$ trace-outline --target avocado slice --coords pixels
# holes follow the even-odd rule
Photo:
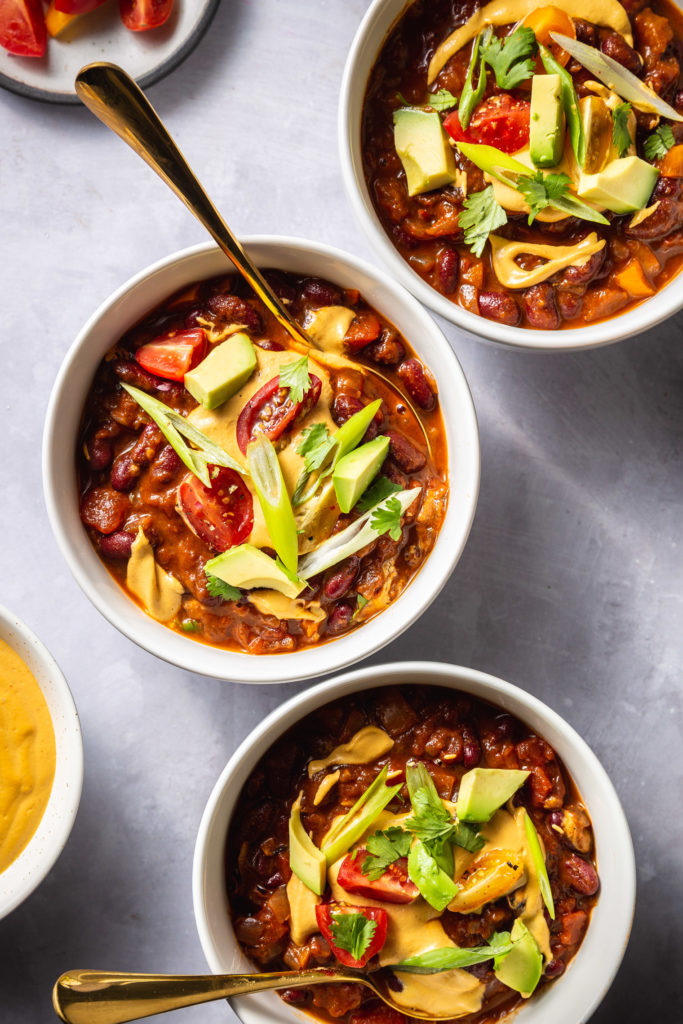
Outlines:
[[[201,363],[184,375],[184,386],[198,402],[209,410],[217,408],[240,389],[252,375],[257,363],[254,347],[248,336],[241,332],[235,334],[212,350]]]
[[[532,77],[530,117],[530,156],[534,165],[540,168],[555,167],[561,160],[564,148],[565,124],[565,116],[561,93],[562,82],[559,74],[545,74]]]
[[[402,107],[395,111],[393,116],[395,148],[405,170],[409,195],[411,196],[436,189],[455,181],[455,166],[453,153],[443,129],[438,113],[411,107]]]
[[[582,170],[584,174],[589,175],[597,174],[605,165],[609,157],[612,135],[612,116],[609,108],[604,100],[600,96],[583,96],[579,102],[579,110],[583,126],[584,135],[586,142],[586,154]]]
[[[301,792],[292,806],[289,822],[289,844],[290,866],[292,870],[306,887],[318,896],[322,895],[326,884],[327,862],[325,855],[315,845],[303,827],[300,816]]]
[[[595,202],[618,214],[622,214],[638,210],[646,207],[660,172],[650,164],[636,156],[631,155],[620,159],[613,160],[602,170],[595,174],[581,173],[577,191],[580,198]]]
[[[498,980],[527,998],[533,993],[540,979],[543,968],[543,956],[537,943],[523,922],[519,918],[515,920],[509,937],[515,944],[511,951],[494,958],[494,973]]]
[[[517,770],[473,768],[462,777],[456,805],[456,813],[459,820],[469,822],[488,822],[493,815],[523,784],[529,775],[529,771]]]
[[[276,590],[288,597],[293,598],[297,597],[305,587],[305,583],[294,583],[291,579],[272,558],[255,546],[245,543],[232,548],[206,563],[205,571],[231,585],[243,589],[267,588]]]
[[[342,513],[348,513],[353,507],[379,471],[386,457],[389,447],[389,437],[379,436],[372,441],[360,446],[346,455],[337,462],[333,472],[333,482],[339,505]]]

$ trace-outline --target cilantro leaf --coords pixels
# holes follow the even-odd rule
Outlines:
[[[367,841],[366,846],[369,856],[365,858],[360,871],[371,880],[377,880],[387,869],[390,865],[400,858],[408,856],[412,840],[411,834],[399,827],[395,826],[381,831],[376,831]]]
[[[311,381],[308,368],[308,356],[304,356],[294,362],[281,366],[279,374],[279,385],[280,387],[289,389],[289,399],[295,403],[302,401],[304,395],[311,385]]]
[[[530,209],[528,220],[530,226],[537,215],[554,201],[563,198],[568,191],[571,180],[566,174],[551,174],[545,175],[538,169],[533,176],[520,175],[517,179],[515,188],[523,194]]]
[[[504,39],[493,35],[482,49],[482,59],[489,64],[494,72],[498,86],[504,89],[512,89],[532,76],[535,70],[535,62],[532,56],[537,50],[536,38],[533,30],[525,26],[521,26]]]
[[[631,112],[631,104],[627,102],[623,102],[612,110],[612,141],[619,158],[624,157],[632,143],[631,135],[628,128],[628,123]]]
[[[371,920],[359,913],[346,913],[331,911],[331,930],[334,944],[340,949],[347,951],[357,961],[361,960],[369,947],[377,927],[377,922]]]
[[[358,618],[363,609],[369,602],[367,598],[363,594],[358,594],[356,608],[354,612],[352,617],[354,620]]]
[[[443,88],[434,93],[429,93],[427,97],[427,104],[432,107],[435,111],[442,112],[451,109],[458,105],[458,98],[452,94],[449,90]]]
[[[311,426],[306,428],[302,432],[302,441],[297,447],[297,452],[303,456],[305,469],[310,473],[318,469],[323,465],[336,443],[335,439],[329,432],[327,426],[323,423],[315,423]]]
[[[380,476],[363,494],[356,504],[355,509],[358,512],[365,512],[372,508],[377,504],[386,498],[402,489],[399,485],[394,483],[384,476]]]
[[[667,124],[661,124],[654,132],[645,139],[644,146],[644,151],[646,158],[650,161],[663,157],[675,143],[673,132],[671,126]]]
[[[476,257],[481,256],[490,233],[507,223],[507,215],[504,209],[496,200],[493,186],[489,185],[483,191],[471,194],[465,200],[459,218],[459,225],[464,231],[464,241]]]
[[[375,510],[370,519],[370,526],[379,536],[388,533],[393,541],[398,541],[401,536],[401,524],[400,522],[402,510],[399,502],[396,497],[391,497],[381,506]]]
[[[474,853],[483,847],[486,841],[473,826],[453,819],[443,803],[425,766],[421,764],[409,763],[406,768],[406,778],[414,815],[403,823],[405,827],[423,841],[432,857],[442,864],[446,859],[446,843],[452,843]]]
[[[227,583],[218,577],[205,572],[206,578],[206,589],[211,596],[220,598],[226,601],[239,601],[242,597],[242,593],[239,588],[233,586]]]

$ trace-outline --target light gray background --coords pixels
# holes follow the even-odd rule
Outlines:
[[[2,600],[33,627],[55,655],[71,686],[83,723],[86,775],[79,816],[66,850],[41,889],[0,924],[0,1021],[4,1024],[51,1022],[50,987],[62,970],[75,967],[191,972],[206,969],[193,921],[190,878],[194,839],[205,801],[228,756],[265,714],[301,687],[246,687],[194,676],[157,661],[120,635],[88,604],[65,567],[49,530],[41,493],[40,452],[43,413],[61,357],[82,324],[113,289],[151,261],[204,238],[199,227],[148,169],[83,109],[45,106],[4,92],[0,96],[0,208],[2,212],[2,483],[0,541]],[[681,878],[683,849],[680,673],[683,662],[681,559],[683,356],[680,316],[641,337],[590,354],[538,356],[484,345],[443,324],[469,379],[482,429],[482,484],[478,512],[466,552],[438,603],[407,633],[373,660],[379,662],[409,658],[444,659],[497,674],[543,698],[575,726],[601,758],[617,787],[631,824],[640,876],[634,933],[622,970],[593,1022],[680,1021]],[[336,103],[344,59],[366,4],[363,0],[223,2],[207,36],[186,63],[148,93],[235,231],[289,234],[323,240],[374,260],[343,193],[336,148]],[[225,1003],[156,1019],[216,1023],[236,1020]]]

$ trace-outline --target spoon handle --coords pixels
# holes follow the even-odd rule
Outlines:
[[[235,975],[169,975],[109,972],[94,970],[76,970],[65,973],[57,981],[53,990],[53,1006],[60,1019],[68,1024],[119,1024],[183,1007],[234,996],[281,988],[292,988],[344,980],[364,981],[359,972],[336,969],[314,968],[306,971]]]
[[[82,68],[75,80],[76,94],[92,113],[121,138],[148,164],[177,195],[211,235],[295,342],[309,350],[312,346],[310,339],[285,309],[232,233],[211,201],[154,109],[138,86],[122,68],[110,63],[96,62]]]

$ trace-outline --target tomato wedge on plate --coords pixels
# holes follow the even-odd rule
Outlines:
[[[210,488],[205,487],[198,478],[190,474],[181,481],[177,491],[178,510],[187,524],[200,539],[217,551],[222,552],[246,540],[253,528],[253,499],[251,493],[238,473],[230,468],[209,466],[209,472],[212,483]]]
[[[514,98],[508,94],[502,94],[490,98],[476,107],[466,131],[462,129],[457,111],[449,115],[444,122],[444,127],[451,137],[456,141],[490,145],[506,153],[514,153],[528,144],[530,129],[530,102]]]
[[[386,911],[382,908],[360,907],[337,903],[317,904],[315,909],[318,926],[336,958],[345,966],[359,968],[364,967],[372,957],[380,951],[386,940],[388,920]],[[339,947],[336,943],[333,928],[335,921],[340,915],[359,915],[376,924],[375,930],[367,947],[359,959],[354,958],[350,952]]]
[[[264,434],[272,441],[276,440],[300,418],[306,415],[319,400],[323,382],[316,376],[310,373],[310,385],[300,402],[292,402],[289,398],[289,389],[280,388],[279,375],[267,383],[247,402],[238,419],[236,429],[236,438],[241,451],[245,453],[249,442],[258,434]]]
[[[57,11],[67,14],[78,15],[88,13],[93,10],[102,5],[107,0],[54,0],[54,6]]]
[[[398,904],[406,904],[412,902],[419,894],[418,888],[408,877],[407,858],[401,858],[392,863],[379,878],[372,880],[365,875],[361,869],[368,852],[363,848],[356,853],[347,855],[341,865],[337,877],[338,884],[348,892],[383,902]]]
[[[133,31],[142,31],[159,27],[165,23],[171,14],[174,0],[120,0],[120,16],[125,26]]]
[[[0,4],[0,45],[12,54],[20,56],[41,57],[46,53],[47,37],[43,8],[40,0],[3,0]]]
[[[202,328],[177,332],[160,337],[140,347],[135,354],[136,361],[145,369],[157,376],[164,379],[182,381],[185,374],[203,359],[207,348],[206,334]]]

